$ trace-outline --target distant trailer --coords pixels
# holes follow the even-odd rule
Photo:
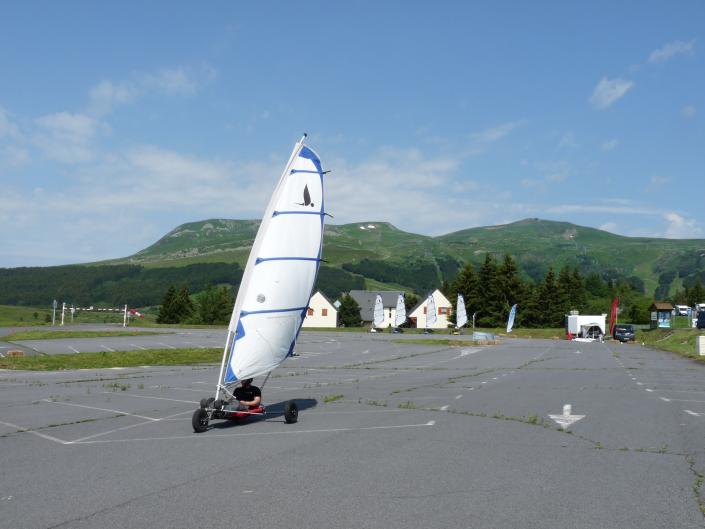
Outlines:
[[[586,338],[598,338],[606,334],[606,314],[598,315],[574,315],[566,315],[566,331],[575,337]]]

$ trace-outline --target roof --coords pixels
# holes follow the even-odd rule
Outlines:
[[[671,311],[675,308],[674,307],[671,303],[667,302],[657,302],[659,301],[655,302],[651,305],[650,310],[663,311]]]
[[[438,288],[421,299],[419,303],[409,312],[409,316],[410,315],[417,311],[421,307],[425,305],[427,301],[429,296],[434,296],[434,302],[436,297],[435,295],[437,291],[441,299],[446,301],[448,305],[444,305],[438,304],[438,306],[452,306],[452,304]]]
[[[333,309],[337,311],[338,308],[331,302],[327,296],[320,291],[317,291],[312,294],[311,299],[315,296],[318,295],[322,297]]]
[[[355,300],[360,307],[360,314],[362,321],[373,321],[374,317],[374,307],[377,295],[379,294],[382,298],[383,306],[386,308],[396,308],[398,298],[399,294],[403,294],[403,291],[378,291],[352,290],[349,293],[351,297]]]

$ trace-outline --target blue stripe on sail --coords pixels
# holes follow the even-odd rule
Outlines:
[[[322,260],[318,257],[271,257],[269,258],[257,258],[255,264],[259,264],[266,261],[312,261],[319,262]]]
[[[238,323],[235,336],[232,343],[229,358],[228,360],[226,373],[224,381],[226,383],[230,383],[236,381],[237,377],[234,373],[232,369],[232,360],[235,348],[235,345],[237,341],[245,336],[245,331],[240,320]]]
[[[312,215],[316,215],[325,216],[326,212],[322,211],[274,211],[271,217],[275,217],[279,215],[289,215],[293,214]]]
[[[300,316],[300,320],[298,328],[294,338],[292,341],[287,354],[287,357],[293,355],[295,345],[296,341],[301,329],[304,320],[306,315],[307,310],[305,308],[303,311],[302,309]]]
[[[241,311],[241,317],[245,317],[251,315],[273,313],[277,313],[298,311],[307,310],[308,306],[304,307],[298,307],[282,309],[274,309],[255,311]]]
[[[317,171],[322,174],[323,172],[320,160],[317,156],[312,150],[305,146],[300,150],[299,156],[304,158],[309,159],[313,162],[316,167]]]
[[[306,170],[300,170],[292,169],[290,172],[290,174],[304,173],[315,174],[323,175],[324,173],[320,171]]]

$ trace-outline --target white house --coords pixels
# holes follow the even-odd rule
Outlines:
[[[334,305],[321,293],[317,291],[312,296],[309,302],[306,316],[301,327],[328,328],[333,328],[337,327],[337,317],[338,311]]]
[[[409,315],[411,325],[420,328],[447,329],[450,322],[448,318],[452,312],[452,303],[437,289],[432,294],[436,306],[437,316],[436,323],[427,328],[427,315],[428,305],[427,307],[428,296],[424,297],[421,303],[415,307]]]
[[[373,316],[376,297],[378,295],[382,296],[384,320],[380,328],[387,328],[394,325],[396,317],[396,308],[398,297],[401,291],[373,291],[351,290],[349,294],[357,303],[360,307],[361,320],[366,324],[371,324],[373,320]]]

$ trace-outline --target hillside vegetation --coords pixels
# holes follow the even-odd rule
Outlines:
[[[378,288],[399,289],[422,295],[453,280],[466,262],[480,267],[489,253],[500,261],[505,254],[514,256],[520,278],[541,282],[551,266],[555,272],[566,266],[577,268],[585,278],[594,273],[607,281],[625,281],[648,296],[663,299],[682,287],[705,281],[705,240],[677,240],[625,237],[594,229],[563,222],[528,219],[505,225],[473,228],[435,237],[424,236],[403,231],[386,222],[371,222],[326,226],[324,242],[324,263],[321,267],[316,288],[332,299],[351,289]],[[237,288],[260,221],[211,219],[181,225],[144,250],[124,258],[82,265],[35,268],[0,269],[0,304],[32,306],[47,306],[54,298],[81,305],[115,306],[126,303],[140,307],[160,304],[169,285],[186,285],[193,295],[212,285],[226,285]]]

